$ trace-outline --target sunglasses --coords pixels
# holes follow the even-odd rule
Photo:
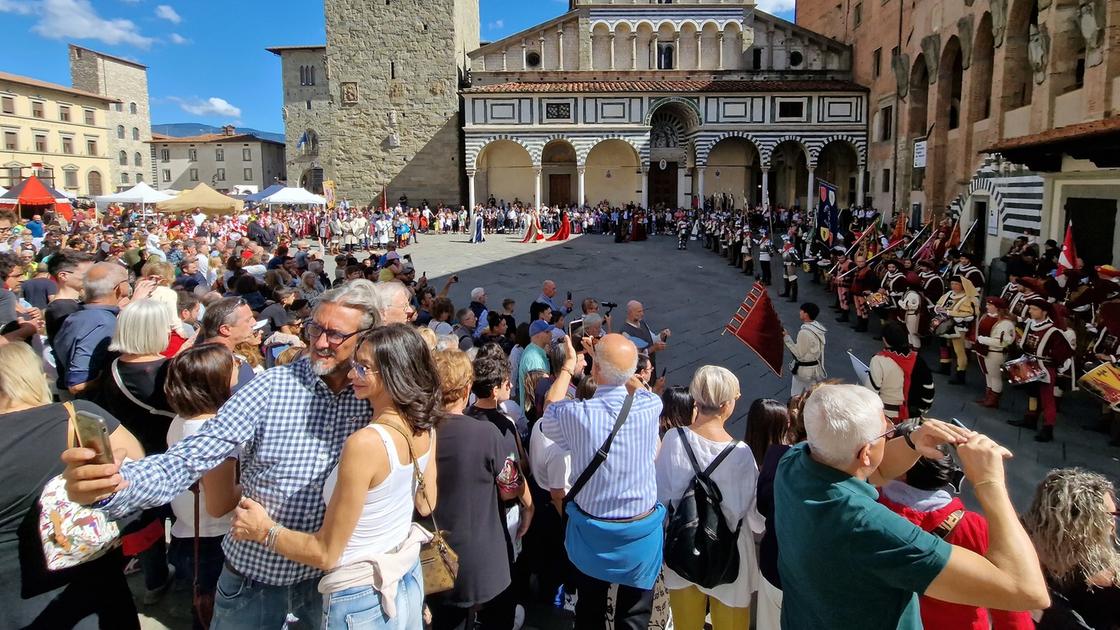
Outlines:
[[[353,359],[350,360],[350,365],[360,380],[366,380],[369,375],[381,373],[380,371],[360,363]]]

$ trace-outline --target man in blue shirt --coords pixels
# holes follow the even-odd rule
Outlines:
[[[546,304],[551,308],[553,312],[560,312],[566,315],[572,312],[573,306],[573,302],[569,299],[561,303],[556,296],[557,292],[557,287],[554,281],[550,280],[546,280],[542,286],[542,291],[535,301],[541,303]]]
[[[131,289],[128,283],[128,271],[116,263],[103,262],[92,265],[83,280],[84,304],[80,309],[66,318],[54,340],[54,347],[60,383],[73,395],[79,395],[97,382],[110,359],[108,347],[115,328],[120,301],[129,296]]]
[[[1012,611],[1046,608],[1050,603],[1037,555],[1008,497],[1002,460],[1012,454],[985,436],[935,420],[927,420],[915,429],[895,427],[884,415],[881,401],[874,391],[855,385],[822,385],[811,394],[802,411],[808,440],[791,448],[780,461],[774,483],[775,521],[779,551],[778,564],[783,588],[782,629],[827,630],[921,630],[918,594],[953,603]],[[956,445],[958,457],[989,522],[989,548],[984,557],[923,530],[877,502],[876,486],[903,475],[921,456],[941,458],[943,444]]]
[[[41,239],[44,235],[44,226],[42,222],[41,215],[35,214],[32,218],[26,225],[26,227],[30,232],[34,239]]]

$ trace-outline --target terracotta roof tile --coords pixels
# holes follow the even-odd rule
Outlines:
[[[95,99],[111,103],[122,102],[118,99],[65,86],[19,75],[16,75],[4,72],[0,72],[0,81],[5,81],[20,84],[31,87],[41,88],[72,95]]]
[[[228,142],[232,143],[237,142],[262,142],[276,144],[283,144],[269,139],[259,137],[252,134],[241,134],[227,135],[219,133],[205,134],[179,137],[162,135],[153,133],[151,143],[157,144],[180,143],[193,143]]]
[[[462,92],[470,94],[512,93],[613,93],[649,92],[670,93],[697,92],[790,92],[813,91],[855,91],[866,92],[867,88],[848,81],[818,80],[766,80],[744,81],[720,80],[669,80],[663,81],[633,80],[626,81],[519,82],[512,82],[467,88]]]
[[[1058,142],[1069,142],[1093,137],[1101,134],[1120,131],[1120,117],[1111,118],[1080,123],[1051,129],[1035,134],[1006,139],[980,151],[980,153],[997,153],[1015,149],[1021,149],[1041,146]]]

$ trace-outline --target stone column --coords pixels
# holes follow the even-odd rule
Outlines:
[[[861,164],[858,169],[857,184],[857,196],[856,205],[862,207],[864,202],[865,193],[864,186],[865,171],[866,171],[865,165]]]
[[[589,33],[589,49],[590,53],[589,57],[590,63],[590,69],[594,69],[594,33]]]
[[[475,172],[474,170],[467,170],[468,182],[468,210],[472,212],[476,204]]]
[[[724,36],[723,31],[720,31],[718,35],[718,45],[717,68],[719,70],[724,70],[723,62],[723,58]]]
[[[558,36],[558,69],[562,71],[564,70],[564,50],[563,46],[564,36],[564,31],[562,27],[557,30]]]
[[[696,37],[696,46],[697,56],[695,69],[702,69],[702,32],[697,30]]]
[[[636,52],[637,48],[636,44],[637,38],[637,33],[631,33],[629,37],[631,45],[631,59],[630,70],[636,70]]]
[[[538,208],[542,207],[541,189],[542,179],[542,168],[539,166],[535,166],[534,169],[535,176],[534,199],[534,207]]]
[[[577,189],[578,193],[578,197],[577,201],[578,205],[582,207],[584,205],[586,196],[585,189],[585,176],[586,166],[581,165],[577,166],[578,180],[578,185]]]
[[[698,207],[703,207],[703,200],[705,195],[704,186],[705,167],[701,166],[697,166],[696,169],[697,193],[696,193],[698,200]]]
[[[522,70],[527,69],[527,44],[525,40],[522,40],[521,44],[522,58]]]
[[[614,71],[615,67],[615,33],[611,32],[608,39],[609,45],[609,69]]]
[[[643,164],[641,168],[642,176],[642,187],[641,208],[648,208],[649,204],[649,174],[650,166],[647,164]]]
[[[808,180],[807,197],[806,212],[811,212],[816,198],[815,183],[815,165],[808,165]]]
[[[769,185],[768,181],[769,167],[764,167],[761,169],[762,175],[762,205],[764,208],[769,207]]]
[[[650,69],[657,69],[658,65],[657,44],[658,40],[655,32],[651,36],[649,44],[650,52],[650,56],[649,60],[650,64]]]
[[[673,54],[672,65],[674,70],[679,69],[680,65],[679,61],[680,57],[679,55],[680,43],[680,36],[679,32],[675,32],[673,39]]]
[[[537,69],[544,69],[545,65],[545,38],[543,32],[538,38],[539,46],[539,52],[541,60],[540,65]]]

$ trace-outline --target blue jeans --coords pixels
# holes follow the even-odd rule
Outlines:
[[[345,629],[410,630],[423,630],[423,606],[424,594],[422,574],[419,561],[411,571],[402,578],[398,585],[395,601],[396,608],[394,617],[387,619],[382,608],[381,596],[370,586],[358,586],[323,596],[323,628],[327,630]]]
[[[322,598],[317,590],[318,577],[286,586],[274,586],[260,583],[232,572],[227,564],[219,577],[216,590],[214,613],[211,630],[239,630],[278,629],[286,627],[290,630],[315,627],[322,614]],[[289,611],[297,617],[299,622],[285,625]]]

